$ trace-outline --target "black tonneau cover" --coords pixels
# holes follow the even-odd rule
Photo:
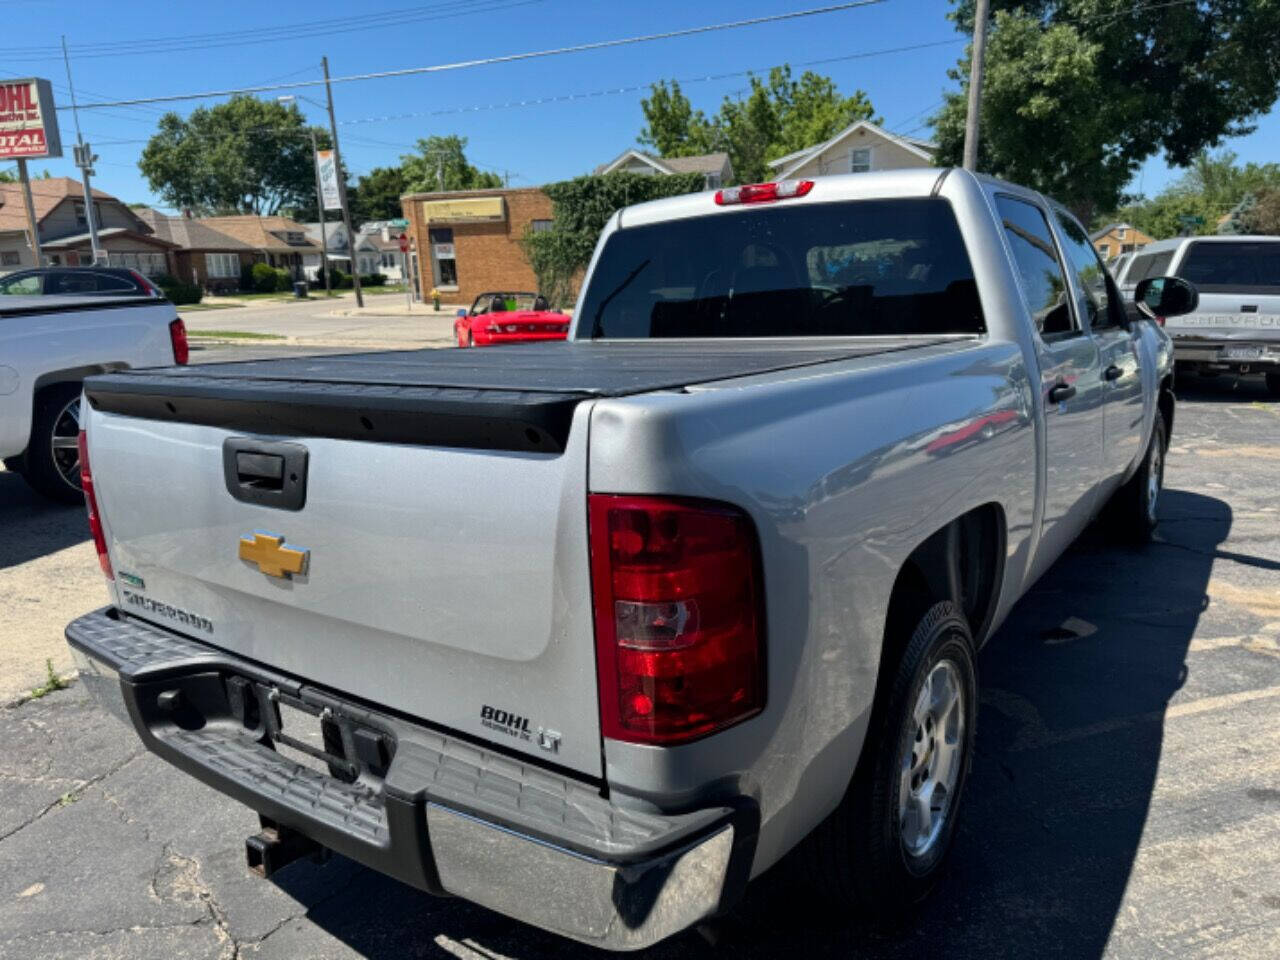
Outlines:
[[[930,345],[949,338],[861,338],[841,341],[742,341],[562,342],[469,349],[434,349],[232,362],[103,374],[85,380],[85,394],[95,409],[150,419],[189,422],[260,433],[557,453],[565,448],[574,407],[584,399],[631,395]]]

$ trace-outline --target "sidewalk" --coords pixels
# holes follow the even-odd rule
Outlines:
[[[404,349],[450,345],[454,342],[453,325],[457,307],[443,307],[438,313],[428,305],[416,303],[409,309],[401,295],[366,296],[364,309],[357,308],[352,297],[337,302],[325,299],[246,306],[240,309],[189,314],[186,318],[189,334],[194,342],[246,342],[231,336],[218,336],[222,333],[250,333],[276,338],[287,345],[322,346],[390,347]]]

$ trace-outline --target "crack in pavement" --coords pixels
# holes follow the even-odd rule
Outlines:
[[[8,839],[37,822],[52,811],[65,806],[77,799],[89,788],[117,772],[129,762],[145,753],[145,748],[131,755],[122,762],[107,770],[86,780],[80,781],[78,786],[52,801],[27,820],[6,832],[0,835],[0,843]]]

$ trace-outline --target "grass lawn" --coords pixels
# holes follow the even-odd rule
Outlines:
[[[362,292],[373,295],[382,294],[404,294],[406,285],[400,284],[399,285],[369,286],[362,287]]]
[[[188,335],[194,338],[239,339],[244,340],[281,340],[286,338],[280,335],[254,332],[230,330],[190,330]]]

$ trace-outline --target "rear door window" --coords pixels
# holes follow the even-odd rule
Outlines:
[[[139,291],[138,285],[120,277],[108,274],[98,273],[94,275],[97,292],[132,292]]]
[[[1195,284],[1200,291],[1214,293],[1244,293],[1280,295],[1280,241],[1251,241],[1192,242],[1178,270],[1179,276]]]
[[[584,299],[580,331],[591,338],[699,338],[881,336],[920,334],[974,334],[986,331],[971,264],[950,203],[937,197],[754,208],[622,229],[611,235],[603,248]]]
[[[54,294],[73,294],[93,292],[98,288],[93,274],[83,273],[64,273],[60,272],[51,274],[49,278],[48,292]]]
[[[1067,283],[1045,215],[1037,205],[1008,196],[997,196],[996,204],[1019,274],[1023,294],[1037,330],[1045,337],[1068,335],[1079,330],[1074,321],[1068,300]]]

